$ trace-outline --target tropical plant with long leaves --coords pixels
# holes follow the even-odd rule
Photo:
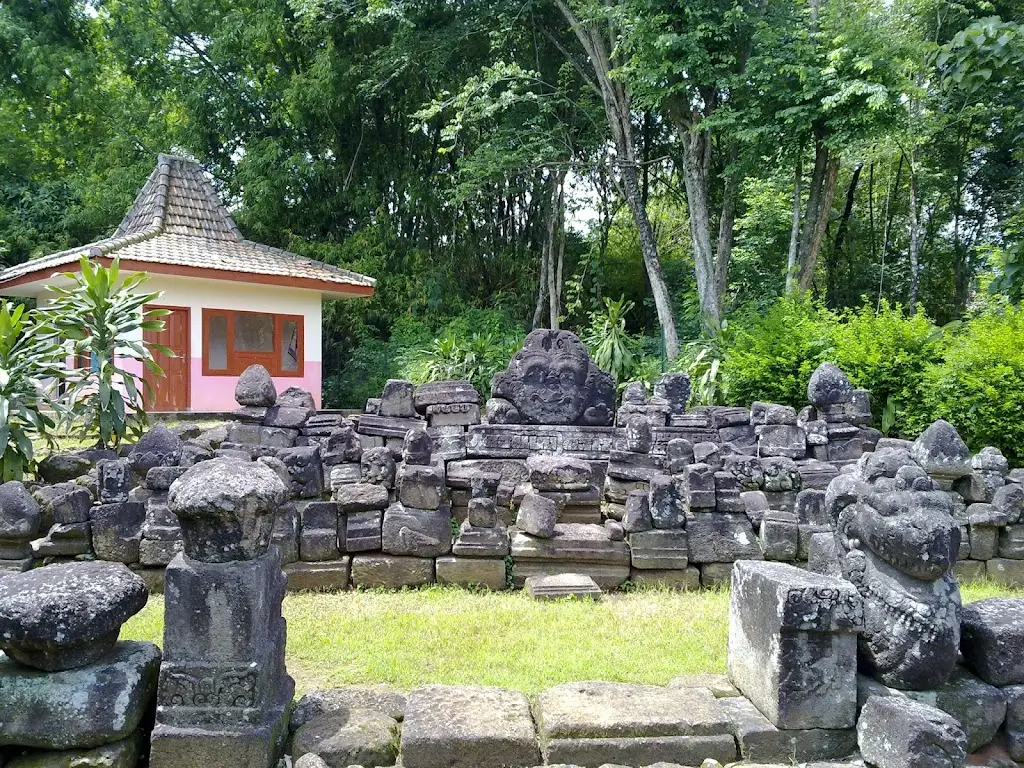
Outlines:
[[[635,306],[633,302],[622,296],[617,300],[604,296],[604,310],[590,313],[588,326],[582,334],[582,339],[596,365],[611,375],[617,383],[626,381],[633,371],[636,364],[637,340],[626,330],[626,318]]]
[[[131,360],[158,377],[164,373],[153,357],[153,349],[171,357],[175,354],[165,346],[144,340],[144,331],[162,331],[167,310],[144,308],[160,298],[161,292],[142,292],[138,289],[149,277],[138,271],[122,279],[117,258],[107,267],[82,257],[79,272],[61,273],[72,285],[58,284],[46,286],[55,297],[44,312],[48,322],[71,345],[70,354],[89,363],[67,372],[68,385],[65,396],[69,411],[73,416],[72,429],[102,447],[117,447],[128,435],[139,437],[147,425],[147,396],[152,397],[149,385],[137,371],[128,369],[124,364]]]
[[[55,426],[54,414],[60,412],[60,404],[55,397],[57,383],[64,374],[62,363],[63,350],[53,328],[40,321],[39,313],[20,304],[0,300],[0,452],[0,481],[21,480],[25,473],[33,470],[35,463],[35,442],[41,440],[51,446],[55,444],[51,431]]]

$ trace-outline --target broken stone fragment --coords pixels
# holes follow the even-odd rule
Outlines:
[[[237,382],[235,390],[235,399],[240,406],[269,407],[275,405],[277,398],[276,388],[268,370],[263,365],[251,365],[243,371]]]
[[[808,401],[817,407],[836,404],[849,401],[853,393],[853,387],[844,372],[836,365],[827,362],[821,364],[812,375],[809,381],[807,391]]]
[[[122,564],[95,561],[54,565],[8,576],[0,581],[0,648],[10,657],[28,666],[48,671],[65,670],[90,664],[106,656],[114,646],[123,623],[145,606],[149,591],[142,579]]]

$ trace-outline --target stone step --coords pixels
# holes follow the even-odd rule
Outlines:
[[[593,578],[585,574],[571,573],[545,576],[532,576],[526,579],[525,584],[526,590],[531,597],[537,600],[551,600],[568,597],[600,599],[602,591]]]

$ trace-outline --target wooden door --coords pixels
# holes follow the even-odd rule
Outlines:
[[[174,351],[176,357],[170,357],[154,349],[153,356],[155,361],[163,370],[165,376],[156,376],[146,369],[144,376],[151,388],[151,395],[147,395],[147,405],[151,410],[181,412],[189,410],[190,406],[190,312],[188,308],[159,306],[147,306],[146,309],[170,309],[170,314],[164,317],[164,328],[161,332],[144,331],[144,341],[161,344]]]

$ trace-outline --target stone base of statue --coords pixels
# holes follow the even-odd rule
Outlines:
[[[180,553],[167,568],[165,594],[165,653],[160,673],[156,726],[152,735],[151,768],[274,768],[283,752],[289,707],[294,691],[294,682],[286,673],[284,660],[286,625],[280,611],[285,587],[278,549],[274,547],[256,559],[221,563],[199,562]]]

